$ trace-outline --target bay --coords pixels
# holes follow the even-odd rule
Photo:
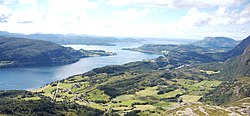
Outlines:
[[[121,50],[122,48],[133,47],[137,47],[141,45],[142,44],[134,43],[136,44],[130,43],[123,43],[116,46],[97,46],[75,45],[64,45],[70,47],[71,47],[75,49],[79,49],[82,48],[88,50],[103,50],[117,53],[117,55],[113,56],[94,57],[84,58],[80,59],[78,62],[70,64],[57,66],[37,67],[33,67],[11,68],[6,68],[0,69],[0,90],[26,90],[35,89],[43,86],[54,81],[66,78],[70,76],[83,73],[90,70],[94,68],[100,67],[108,65],[118,65],[123,64],[134,61],[139,61],[145,59],[150,59],[155,58],[159,55],[147,54],[123,50]]]
[[[124,50],[120,50],[123,48],[131,48],[138,47],[144,44],[186,44],[187,41],[172,39],[168,40],[162,39],[153,39],[150,41],[144,41],[140,43],[119,43],[115,46],[100,46],[88,45],[90,46],[84,45],[65,45],[63,46],[71,47],[75,49],[80,49],[82,48],[88,50],[104,50],[110,52],[114,52],[118,54],[114,56],[95,57],[83,58],[78,61],[78,62],[70,64],[57,66],[37,67],[32,67],[10,68],[4,68],[0,69],[0,90],[26,90],[35,89],[43,86],[54,81],[63,79],[73,75],[80,74],[98,67],[102,67],[108,65],[119,65],[124,64],[129,62],[140,61],[144,59],[149,59],[156,58],[160,55],[148,54],[142,53]]]

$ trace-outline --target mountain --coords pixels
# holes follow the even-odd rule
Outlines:
[[[212,62],[217,61],[223,61],[224,59],[224,55],[223,57],[222,53],[217,50],[207,49],[207,48],[191,45],[181,45],[163,44],[146,44],[136,48],[125,48],[122,50],[128,50],[141,52],[145,53],[156,54],[163,54],[168,60],[171,67],[177,67],[179,66],[188,64],[189,65]]]
[[[35,40],[22,38],[10,37],[6,37],[0,36],[0,63],[1,61],[0,67],[4,67],[23,66],[35,66],[57,64],[63,64],[72,63],[78,61],[83,55],[80,51],[72,50],[74,49],[68,47],[64,47],[54,43],[40,40]]]
[[[219,74],[213,76],[212,78],[215,78],[224,82],[214,90],[205,95],[202,101],[205,102],[211,103],[217,105],[227,105],[238,100],[248,97],[250,97],[250,74],[249,76],[250,69],[249,60],[249,52],[248,54],[248,58],[246,59],[244,58],[246,54],[241,55],[240,57],[234,58],[227,61],[219,66]]]
[[[211,77],[211,78],[223,81],[223,83],[214,90],[207,94],[205,96],[202,101],[207,102],[211,102],[214,104],[218,105],[224,104],[228,104],[247,97],[250,97],[250,44],[249,42],[250,38],[248,37],[245,39],[238,45],[235,48],[228,52],[230,56],[235,56],[231,58],[222,63],[211,64],[207,64],[202,67],[206,67],[201,69],[205,70],[214,70],[219,71],[219,73]]]
[[[92,45],[110,46],[114,46],[117,44],[115,43],[128,42],[139,42],[141,41],[136,39],[130,38],[120,38],[120,39],[113,37],[96,36],[88,35],[81,35],[69,34],[65,35],[59,34],[45,34],[39,33],[31,34],[27,35],[18,33],[11,33],[3,31],[0,31],[0,36],[14,37],[25,38],[31,39],[48,41],[55,42],[55,43],[63,45],[68,44],[75,44]]]
[[[226,55],[228,58],[232,57],[237,56],[243,53],[245,50],[250,44],[250,34],[248,37],[243,40],[236,46],[231,50],[226,53]]]
[[[201,71],[207,72],[207,78],[214,79],[222,81],[222,83],[214,89],[205,94],[200,100],[200,101],[204,103],[182,103],[166,111],[166,115],[224,115],[250,115],[250,109],[249,105],[250,101],[250,38],[248,37],[239,44],[231,50],[223,54],[228,58],[225,62],[217,63],[219,62],[206,64],[202,66]],[[206,106],[205,103],[211,104]],[[219,107],[218,105],[223,106],[223,108]],[[200,68],[194,67],[198,69]],[[216,105],[218,106],[212,106]]]
[[[240,42],[233,40],[235,39],[224,37],[206,37],[202,40],[194,43],[194,45],[207,48],[215,49],[220,48],[218,49],[223,49],[228,50],[233,48]]]
[[[241,55],[234,58],[228,60],[222,64],[221,70],[225,72],[224,74],[223,72],[223,77],[228,77],[232,76],[236,77],[243,76],[250,76],[250,43],[247,48],[246,47],[244,51]],[[235,52],[237,53],[233,55],[236,55],[242,51],[238,51],[240,52]],[[238,46],[235,48],[241,47],[242,49],[242,46]],[[250,38],[249,39],[250,41]]]
[[[250,51],[250,47],[248,42],[249,36],[236,47],[229,52],[219,53],[222,56],[233,53],[232,57],[228,57],[226,61],[213,63],[201,64],[205,62],[203,56],[216,55],[213,51],[200,47],[188,45],[189,46],[169,45],[145,45],[141,50],[154,53],[162,53],[165,55],[154,59],[134,62],[121,65],[115,65],[96,68],[90,71],[48,84],[31,92],[23,91],[0,91],[0,114],[4,114],[17,115],[21,113],[38,115],[37,113],[44,113],[43,116],[47,113],[54,115],[82,115],[86,115],[90,113],[94,115],[123,115],[127,116],[132,115],[218,115],[250,115],[249,109],[250,97],[250,77],[249,73]],[[175,64],[182,63],[187,64],[190,61],[200,61],[199,64],[191,65],[182,65],[177,67],[169,68],[171,63]],[[69,111],[74,114],[64,114]],[[17,45],[11,45],[15,47]]]
[[[249,72],[250,68],[250,36],[249,36],[243,40],[235,47],[231,50],[227,52],[222,53],[218,53],[218,55],[220,55],[223,60],[221,61],[225,60],[226,61],[222,63],[208,64],[204,65],[204,67],[202,68],[206,68],[208,70],[219,70],[221,71],[220,76],[222,78],[225,80],[232,80],[236,78],[234,77],[245,76],[249,76],[250,74]]]

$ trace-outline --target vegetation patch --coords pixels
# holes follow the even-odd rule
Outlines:
[[[40,100],[41,98],[37,96],[33,97],[28,97],[23,99],[27,101],[32,100]]]
[[[205,73],[209,75],[218,74],[220,73],[220,71],[216,71],[206,70],[201,70],[199,71]]]
[[[135,106],[135,110],[139,110],[143,111],[148,110],[154,110],[156,108],[154,106],[150,105],[135,105],[134,108]]]
[[[198,100],[200,100],[202,96],[188,95],[182,95],[181,97],[183,102],[198,102]]]

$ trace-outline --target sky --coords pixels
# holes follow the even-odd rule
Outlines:
[[[241,40],[247,37],[250,33],[250,0],[0,0],[0,31],[4,31],[27,34],[38,33],[71,34],[82,34],[104,36],[127,37],[141,37],[164,38],[200,39],[209,36],[221,36],[230,37],[237,40]]]

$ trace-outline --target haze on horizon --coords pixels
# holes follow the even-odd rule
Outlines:
[[[179,38],[200,39],[207,36],[225,36],[240,40],[248,36],[250,32],[250,0],[0,0],[0,31],[4,31],[27,34],[36,33],[80,34],[107,36],[141,37]]]

